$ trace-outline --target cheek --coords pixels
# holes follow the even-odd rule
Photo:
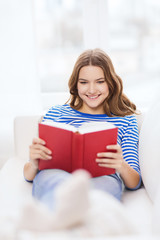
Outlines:
[[[77,85],[77,91],[79,96],[81,97],[81,96],[83,92],[81,87]]]
[[[80,94],[85,92],[86,91],[86,87],[78,84],[77,87],[78,93]]]
[[[106,84],[106,86],[104,86],[101,88],[101,92],[102,92],[108,96],[109,92],[109,88]]]

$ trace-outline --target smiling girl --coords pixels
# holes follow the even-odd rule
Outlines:
[[[139,188],[141,184],[141,177],[138,156],[138,142],[139,138],[137,122],[135,115],[136,113],[136,106],[123,94],[123,86],[121,78],[116,73],[109,57],[106,53],[99,49],[98,49],[84,51],[76,61],[72,74],[69,80],[70,99],[69,104],[65,104],[61,106],[54,106],[47,112],[42,121],[55,121],[73,125],[78,127],[85,122],[94,121],[102,122],[106,121],[111,123],[118,127],[118,132],[117,145],[108,146],[108,149],[116,151],[110,152],[105,152],[97,153],[97,157],[95,160],[99,167],[114,168],[116,169],[116,173],[111,175],[106,175],[95,178],[90,178],[89,183],[90,181],[92,187],[106,192],[112,195],[120,201],[123,191],[123,186],[131,190],[135,190]],[[52,152],[46,148],[43,139],[34,138],[31,146],[30,147],[30,161],[24,165],[24,176],[26,180],[33,181],[33,189],[32,193],[34,197],[45,203],[52,210],[55,206],[54,195],[55,189],[66,181],[71,175],[74,179],[74,175],[64,171],[56,169],[53,169],[38,171],[38,161],[40,158],[46,160],[51,159]],[[75,195],[77,191],[80,191],[80,181],[72,192]],[[81,202],[81,197],[75,201]],[[86,186],[82,180],[84,188]],[[77,181],[72,179],[72,182]]]

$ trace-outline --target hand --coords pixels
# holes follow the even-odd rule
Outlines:
[[[114,150],[114,152],[102,152],[97,154],[98,159],[97,157],[96,161],[100,167],[112,168],[116,169],[117,172],[121,173],[121,171],[125,162],[123,158],[122,151],[121,147],[118,145],[110,145],[106,147],[108,151],[109,150]]]
[[[45,141],[41,140],[43,139],[38,138],[34,138],[32,142],[32,146],[31,144],[29,153],[30,157],[30,161],[35,168],[38,168],[38,160],[41,159],[45,160],[49,160],[53,157],[51,156],[52,152],[49,149],[44,146],[45,145]]]

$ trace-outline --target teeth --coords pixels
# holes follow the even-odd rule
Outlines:
[[[91,99],[94,99],[98,97],[99,96],[87,96]]]

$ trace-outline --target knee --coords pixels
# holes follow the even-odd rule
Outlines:
[[[116,176],[117,177],[111,176],[101,176],[103,177],[93,178],[92,180],[92,184],[93,188],[101,190],[105,192],[109,193],[119,200],[121,200],[122,194],[122,183],[121,179],[120,179]]]

